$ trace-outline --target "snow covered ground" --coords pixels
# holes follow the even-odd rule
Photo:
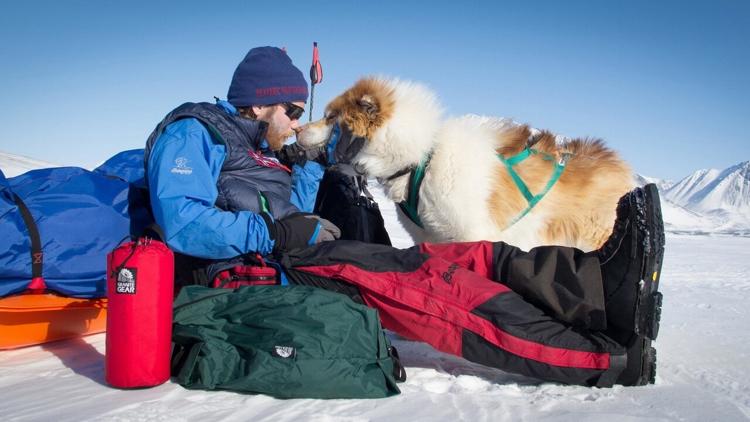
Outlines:
[[[10,178],[24,173],[30,170],[51,167],[56,167],[57,165],[48,162],[42,161],[27,157],[6,153],[0,151],[0,169],[6,178]]]
[[[428,345],[393,338],[408,372],[408,380],[401,385],[402,395],[380,400],[279,400],[266,396],[216,392],[190,391],[170,382],[155,388],[125,391],[108,388],[104,383],[105,334],[0,353],[0,420],[78,421],[89,420],[139,421],[143,420],[316,421],[491,421],[548,420],[556,421],[647,420],[731,421],[750,419],[750,328],[750,258],[750,237],[695,236],[668,234],[662,284],[665,300],[660,335],[656,344],[659,361],[656,384],[644,387],[589,388],[551,384],[485,367],[434,351]],[[375,189],[394,243],[400,247],[411,246],[411,241],[397,222],[393,205],[382,199],[382,192]]]

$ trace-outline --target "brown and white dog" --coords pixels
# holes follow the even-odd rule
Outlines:
[[[541,245],[567,245],[589,251],[600,247],[612,232],[617,200],[635,186],[630,167],[599,140],[570,140],[559,144],[550,132],[537,132],[509,120],[470,115],[443,120],[441,108],[432,92],[420,84],[394,79],[364,78],[328,104],[324,118],[304,126],[298,134],[298,143],[305,148],[319,147],[329,142],[336,125],[350,136],[365,138],[349,161],[360,171],[382,183],[389,198],[398,203],[407,199],[410,176],[406,170],[414,168],[431,153],[419,194],[418,211],[424,230],[413,224],[399,211],[399,219],[416,241],[446,242],[450,241],[499,240],[527,249]],[[555,163],[566,153],[571,154],[562,174],[543,199],[522,218],[511,224],[530,205],[497,155],[508,158],[525,150],[530,139],[534,139],[533,149],[539,151],[513,167],[534,195],[543,191],[551,177]]]

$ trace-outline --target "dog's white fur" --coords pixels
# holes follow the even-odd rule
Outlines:
[[[356,166],[383,183],[389,198],[398,203],[406,199],[409,176],[404,176],[391,180],[384,179],[402,169],[416,165],[429,151],[433,153],[422,184],[418,212],[424,226],[424,231],[413,224],[399,211],[399,218],[415,241],[447,242],[452,241],[501,240],[525,249],[544,244],[562,244],[592,251],[600,246],[603,232],[610,233],[615,216],[616,199],[632,187],[632,174],[622,175],[609,187],[606,183],[588,184],[598,191],[609,190],[602,198],[612,202],[606,205],[608,211],[592,216],[592,224],[600,224],[596,235],[584,233],[563,236],[549,234],[549,221],[561,213],[561,207],[576,208],[573,197],[566,202],[564,187],[555,188],[527,215],[511,227],[499,227],[490,205],[496,192],[496,183],[508,183],[508,178],[498,179],[498,169],[503,166],[496,156],[502,146],[503,133],[516,126],[511,120],[470,115],[444,120],[442,109],[434,93],[421,84],[393,79],[370,79],[362,97],[366,103],[380,100],[378,111],[388,115],[382,123],[367,128],[368,140],[362,150],[354,159]],[[360,91],[346,92],[328,106],[327,113],[336,113],[333,118],[324,119],[304,126],[298,136],[298,142],[304,147],[317,147],[328,140],[335,119],[342,123],[358,110],[350,104],[344,104],[346,95],[360,95]],[[527,204],[517,195],[506,200],[520,202],[516,208],[523,209]],[[368,92],[379,89],[384,90],[373,97]],[[591,192],[595,199],[600,192]]]

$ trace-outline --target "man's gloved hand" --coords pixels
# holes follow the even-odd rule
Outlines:
[[[326,165],[327,161],[325,154],[326,150],[326,146],[322,146],[309,149],[305,149],[295,142],[295,143],[284,145],[277,155],[280,161],[284,164],[290,167],[295,164],[302,166],[308,161],[315,161],[324,166]]]
[[[331,222],[316,215],[307,213],[296,213],[275,221],[270,218],[266,213],[262,213],[272,239],[275,241],[274,252],[285,251],[315,244],[326,241],[334,240],[339,238],[341,234],[340,229]]]

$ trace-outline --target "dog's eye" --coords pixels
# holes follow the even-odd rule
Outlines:
[[[327,123],[329,123],[333,122],[336,118],[336,114],[332,112],[327,112],[324,117]]]

